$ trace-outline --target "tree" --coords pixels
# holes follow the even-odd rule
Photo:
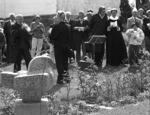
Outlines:
[[[129,2],[128,0],[121,0],[120,2],[120,6],[121,18],[124,24],[127,22],[127,18],[131,17],[132,15],[131,11],[132,13],[132,8],[130,7]]]

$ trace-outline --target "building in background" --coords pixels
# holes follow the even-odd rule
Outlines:
[[[21,14],[20,13],[24,15],[24,16],[28,16],[36,14],[41,14],[39,15],[43,14],[41,15],[53,14],[55,13],[57,9],[56,7],[57,1],[55,0],[0,0],[0,18],[4,18],[8,17],[8,14],[12,12],[17,14]]]
[[[92,9],[96,14],[97,12],[99,7],[102,6],[106,6],[108,8],[112,8],[114,7],[119,9],[120,1],[121,0],[57,0],[57,10],[61,10],[70,11],[73,13],[71,14],[76,14],[80,11],[86,11],[90,9]]]
[[[24,16],[28,16],[32,15],[37,14],[47,15],[56,13],[57,10],[61,10],[70,11],[75,15],[80,11],[86,11],[90,9],[92,9],[96,14],[97,12],[99,7],[102,6],[102,5],[107,7],[108,8],[112,8],[114,7],[119,9],[120,1],[121,0],[0,0],[0,18],[6,18],[10,12],[13,12],[17,14],[20,13],[24,15]],[[128,0],[132,2],[136,0]]]

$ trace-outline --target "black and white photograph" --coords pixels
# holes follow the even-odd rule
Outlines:
[[[0,115],[150,115],[150,0],[0,0]]]

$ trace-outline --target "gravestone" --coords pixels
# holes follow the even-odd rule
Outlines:
[[[41,73],[39,74],[43,73],[47,73],[49,74],[49,78],[48,76],[46,83],[47,81],[48,86],[47,84],[47,88],[51,89],[52,87],[55,83],[56,78],[54,77],[56,76],[54,72],[55,67],[56,68],[54,63],[52,59],[48,56],[46,55],[41,55],[43,56],[38,56],[34,58],[30,61],[27,74],[30,75],[38,74]]]
[[[15,104],[14,115],[48,115],[48,105],[47,107],[48,103],[48,99],[44,98],[42,98],[40,103],[23,103],[21,99],[17,99],[15,102]]]
[[[24,103],[25,102],[40,102],[42,97],[45,93],[47,91],[48,91],[47,87],[48,83],[47,85],[47,80],[49,76],[48,73],[40,73],[42,74],[26,75],[19,75],[15,77],[14,82],[14,89],[17,90],[20,95],[20,96]]]
[[[30,63],[29,64],[28,70],[26,74],[21,74],[15,77],[14,80],[14,87],[19,93],[22,100],[16,100],[15,107],[15,115],[48,115],[48,106],[47,104],[48,100],[44,101],[43,102],[42,96],[44,96],[46,92],[54,86],[54,75],[55,77],[54,70],[55,66],[51,58],[45,55],[44,56],[42,55],[43,56],[38,56],[32,59]]]
[[[14,84],[14,77],[18,75],[17,73],[10,72],[6,71],[2,71],[4,72],[1,72],[1,83],[2,87],[9,88],[13,89],[14,87],[13,88]]]

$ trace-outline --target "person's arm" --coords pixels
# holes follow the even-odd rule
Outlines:
[[[139,35],[138,39],[139,41],[143,41],[145,37],[143,30],[139,29]]]
[[[127,22],[127,29],[131,28],[130,27],[130,19],[128,17]]]
[[[127,38],[128,43],[129,41],[129,40],[131,37],[131,31],[132,30],[128,29],[125,34],[126,34]]]
[[[139,20],[139,28],[142,29],[143,25],[142,20],[141,19],[137,19]]]
[[[51,39],[48,41],[51,41],[49,42],[53,44],[55,40],[57,40],[59,33],[60,35],[60,30],[58,30],[57,26],[54,26],[51,33],[49,37]]]
[[[7,23],[5,21],[4,26],[4,33],[6,37],[8,33],[6,32],[8,32],[7,27]]]
[[[32,22],[30,26],[31,30],[31,32],[35,31],[37,29],[37,25],[36,27],[35,24]]]
[[[43,33],[45,37],[46,35],[45,27],[43,23],[41,23],[41,30]]]

